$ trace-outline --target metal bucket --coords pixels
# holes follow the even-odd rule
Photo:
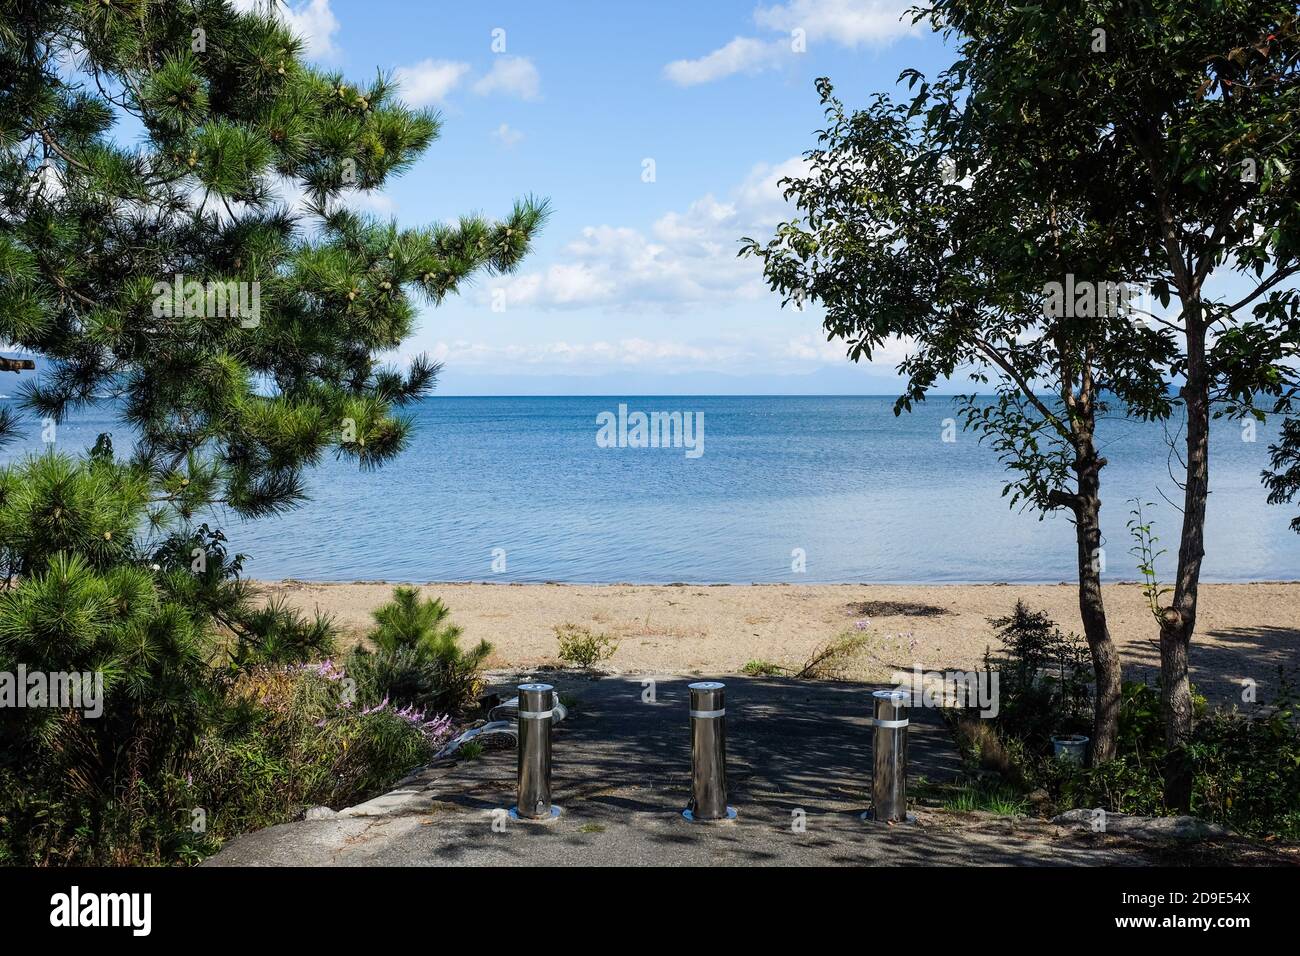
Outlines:
[[[1085,761],[1089,739],[1087,735],[1071,735],[1053,736],[1051,740],[1053,745],[1055,758],[1068,761],[1082,765]]]

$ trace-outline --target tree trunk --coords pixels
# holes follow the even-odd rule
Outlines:
[[[1101,588],[1100,469],[1106,462],[1097,456],[1093,440],[1091,421],[1075,423],[1077,496],[1075,510],[1079,582],[1079,603],[1084,632],[1090,648],[1095,678],[1095,700],[1090,762],[1095,766],[1107,762],[1115,756],[1121,695],[1121,661],[1108,629]]]
[[[1162,709],[1165,721],[1165,742],[1169,751],[1165,772],[1165,801],[1168,809],[1186,812],[1190,809],[1192,777],[1185,750],[1194,725],[1189,672],[1190,641],[1195,628],[1199,580],[1204,552],[1204,527],[1208,494],[1209,385],[1205,367],[1205,334],[1198,301],[1185,307],[1187,336],[1187,373],[1184,395],[1187,419],[1185,492],[1177,577],[1172,605],[1163,613],[1160,633]]]
[[[1162,705],[1165,720],[1167,752],[1163,768],[1164,780],[1164,798],[1167,809],[1183,813],[1189,812],[1191,807],[1193,776],[1186,749],[1186,743],[1192,731],[1192,704],[1188,670],[1190,631],[1181,626],[1164,625],[1161,630],[1160,642]]]

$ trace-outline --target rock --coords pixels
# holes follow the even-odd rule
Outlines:
[[[1201,840],[1228,837],[1232,835],[1232,830],[1188,815],[1165,817],[1142,816],[1098,811],[1092,809],[1082,808],[1068,811],[1052,818],[1052,822],[1059,825],[1086,828],[1092,831],[1144,840]]]
[[[304,815],[304,820],[317,820],[330,819],[338,816],[337,811],[325,806],[317,806],[308,809]]]

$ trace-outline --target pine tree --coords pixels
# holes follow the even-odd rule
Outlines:
[[[113,399],[135,437],[129,460],[119,461],[106,434],[82,461],[52,453],[0,468],[0,676],[20,670],[98,675],[103,681],[102,713],[92,719],[68,706],[0,710],[0,861],[109,862],[182,859],[213,849],[211,839],[190,832],[189,809],[206,800],[217,814],[257,789],[238,770],[279,746],[261,728],[269,715],[230,689],[263,666],[290,682],[285,665],[328,653],[335,633],[327,618],[306,619],[282,602],[262,606],[220,530],[194,523],[218,504],[246,518],[277,513],[303,499],[303,471],[331,452],[372,468],[401,451],[412,425],[401,409],[431,388],[439,367],[419,357],[404,372],[379,363],[412,334],[420,302],[437,304],[476,274],[508,272],[520,262],[546,215],[546,203],[523,199],[502,222],[466,216],[454,224],[405,229],[349,210],[348,193],[378,189],[413,163],[439,133],[436,115],[406,108],[384,76],[361,86],[303,63],[300,43],[272,13],[238,12],[226,0],[86,0],[82,2],[0,1],[0,346],[19,355],[0,358],[2,371],[31,370],[40,355],[45,369],[20,389],[22,413],[60,421],[86,405]],[[485,648],[461,654],[441,611],[414,611],[429,627],[419,665],[453,703],[474,693]],[[411,740],[375,738],[354,749],[362,769],[356,787],[399,770]],[[300,756],[311,778],[333,774],[328,753]],[[0,443],[16,435],[20,417],[0,408]]]
[[[419,302],[438,304],[476,273],[504,273],[517,267],[546,216],[545,202],[520,200],[502,222],[467,216],[454,224],[405,229],[354,212],[344,204],[349,193],[374,191],[412,165],[440,132],[437,115],[403,106],[392,83],[381,75],[362,85],[304,63],[301,43],[272,12],[239,12],[226,0],[57,2],[0,1],[0,344],[49,359],[50,369],[21,388],[22,406],[54,421],[106,397],[121,399],[124,417],[138,434],[134,458],[190,513],[210,498],[247,517],[275,513],[302,500],[302,471],[330,451],[369,467],[393,457],[406,442],[412,424],[399,409],[432,387],[439,366],[420,356],[403,372],[378,361],[412,334]],[[0,419],[0,434],[12,435],[18,423],[9,414]],[[0,367],[17,371],[31,361],[8,357]]]

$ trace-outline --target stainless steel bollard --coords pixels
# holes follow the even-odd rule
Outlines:
[[[872,809],[863,815],[864,819],[889,822],[898,822],[910,819],[907,813],[906,782],[908,755],[908,710],[912,695],[902,690],[873,691],[874,714],[871,722],[874,728],[872,792]]]
[[[726,762],[725,685],[714,680],[689,684],[691,730],[692,736],[692,798],[682,816],[693,822],[724,821],[737,818],[735,809],[727,805]]]
[[[551,747],[552,715],[555,699],[553,686],[545,683],[526,683],[518,686],[518,789],[517,806],[509,812],[514,819],[537,821],[547,821],[560,816],[560,808],[551,803]]]

